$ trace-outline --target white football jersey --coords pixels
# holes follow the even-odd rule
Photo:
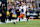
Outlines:
[[[24,5],[23,8],[24,11],[23,12],[25,15],[26,9],[26,5]]]
[[[20,11],[23,9],[23,13],[22,11],[21,13],[25,14],[26,10],[26,5],[24,5],[22,6],[24,7],[20,6]]]
[[[24,8],[22,7],[21,5],[19,11],[22,11],[20,10]]]

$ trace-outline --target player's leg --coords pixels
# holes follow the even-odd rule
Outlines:
[[[16,22],[20,21],[20,15],[15,22],[12,23],[15,24],[16,24]]]
[[[26,19],[28,22],[28,18],[26,14]]]
[[[7,21],[8,23],[9,19],[7,16]]]
[[[22,18],[23,20],[23,17]]]
[[[20,15],[17,19],[17,21],[20,21]]]
[[[18,16],[17,21],[20,21],[21,16],[23,19],[24,14],[20,14],[22,15]]]
[[[30,16],[26,16],[27,22],[29,17]]]
[[[27,19],[27,14],[26,16],[26,21]]]
[[[17,21],[20,21],[21,16],[22,18],[22,13],[19,17],[18,15]]]
[[[23,19],[24,15],[25,14],[21,14],[22,19]]]
[[[30,16],[27,16],[27,22],[28,20]]]
[[[22,15],[18,16],[17,21],[16,21],[12,23],[16,24],[16,22],[20,21],[20,19],[23,15],[24,17],[24,14],[20,14]]]

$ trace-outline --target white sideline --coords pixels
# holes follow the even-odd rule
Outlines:
[[[6,21],[6,23],[8,23],[17,22],[17,20],[14,20],[10,21]],[[24,19],[19,20],[21,21],[27,21],[25,17]]]
[[[11,21],[4,21],[7,23],[17,22],[17,20],[13,20]],[[27,21],[25,17],[24,19],[19,20],[21,21]],[[3,24],[1,21],[0,24]]]

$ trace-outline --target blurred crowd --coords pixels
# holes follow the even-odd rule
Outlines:
[[[14,13],[14,16],[15,14],[18,14],[18,12],[16,12],[14,13],[14,11],[18,11],[19,10],[20,12],[19,13],[21,12],[21,9],[24,9],[23,11],[29,11],[30,13],[33,13],[36,10],[36,4],[35,4],[35,0],[25,0],[25,1],[22,1],[20,0],[20,1],[12,1],[10,2],[8,1],[8,4],[7,4],[7,11],[9,11],[9,13],[11,13],[11,14]],[[19,14],[20,15],[20,14]],[[12,16],[12,15],[11,16]]]
[[[30,13],[37,13],[38,15],[39,11],[36,7],[36,5],[35,0],[27,0],[21,1],[23,0],[17,1],[13,1],[13,0],[10,2],[8,1],[7,7],[7,11],[9,11],[10,15],[11,18],[13,13],[15,16],[15,18],[17,13],[17,17],[20,15],[21,11],[23,12],[24,10],[25,13],[26,15],[27,13],[25,11],[28,11]],[[22,8],[23,10],[21,10]]]
[[[14,9],[18,9],[16,8],[22,9],[24,5],[27,7],[25,7],[28,11],[28,9],[33,10],[35,10],[36,9],[35,0],[28,0],[24,1],[18,1],[8,2],[8,11],[10,8]]]

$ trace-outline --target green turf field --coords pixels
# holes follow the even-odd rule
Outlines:
[[[28,21],[18,22],[15,24],[11,23],[5,24],[0,24],[0,27],[40,27],[40,20],[29,20],[31,21],[26,22]]]

